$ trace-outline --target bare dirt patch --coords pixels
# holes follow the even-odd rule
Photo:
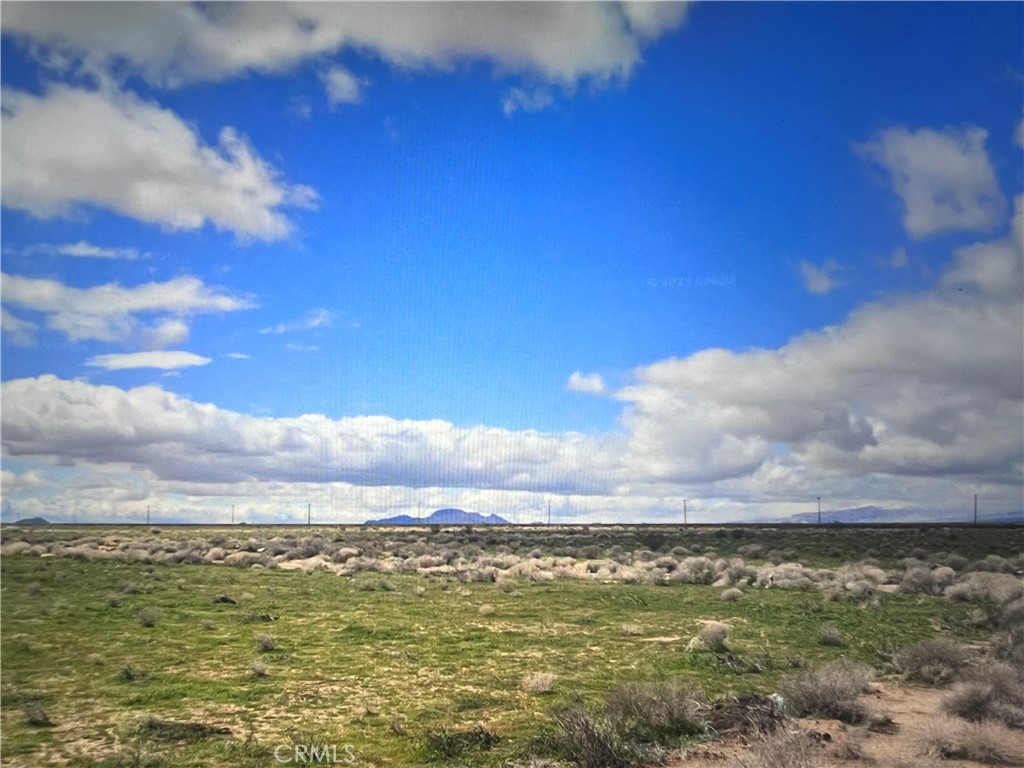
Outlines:
[[[873,684],[871,693],[861,698],[870,713],[866,725],[854,727],[833,720],[801,719],[791,722],[788,728],[802,731],[819,747],[821,759],[814,764],[820,768],[846,768],[858,764],[875,768],[976,768],[989,764],[970,760],[940,759],[927,754],[927,738],[934,723],[944,717],[941,704],[948,691],[939,689],[890,684]],[[752,740],[743,736],[733,736],[693,747],[676,761],[669,764],[669,768],[741,768],[756,764],[753,760]],[[850,754],[858,754],[857,758],[851,760]]]

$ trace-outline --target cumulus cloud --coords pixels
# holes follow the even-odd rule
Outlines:
[[[195,129],[170,111],[134,95],[105,88],[93,92],[56,84],[40,95],[5,88],[3,92],[4,172],[2,178],[3,204],[45,218],[68,214],[80,205],[96,206],[172,230],[195,230],[208,223],[244,239],[276,240],[288,236],[293,227],[280,209],[287,206],[312,207],[317,197],[310,187],[283,183],[278,172],[263,160],[232,127],[221,129],[217,147],[204,145]]]
[[[596,373],[585,375],[578,371],[571,374],[566,384],[566,388],[570,391],[574,392],[597,395],[602,395],[606,393],[606,386],[600,374]]]
[[[852,312],[843,323],[796,337],[780,348],[735,352],[711,348],[682,359],[665,360],[635,371],[637,382],[616,393],[628,406],[622,421],[630,436],[629,461],[638,477],[653,476],[665,482],[715,482],[734,480],[733,488],[764,495],[772,489],[806,488],[810,481],[865,489],[881,482],[880,477],[950,478],[1007,484],[1020,490],[1024,444],[1020,427],[1024,415],[1024,309],[1022,302],[1022,249],[1020,202],[1012,236],[961,249],[937,288],[921,295],[864,304]]]
[[[103,368],[107,370],[120,370],[146,368],[166,370],[173,370],[187,367],[202,366],[211,362],[210,358],[183,351],[153,351],[125,354],[105,354],[92,357],[85,365]]]
[[[823,295],[828,293],[843,284],[836,276],[840,268],[838,263],[830,258],[819,267],[812,263],[804,260],[800,262],[800,272],[806,290],[817,295]]]
[[[606,441],[591,436],[457,426],[441,420],[413,421],[380,416],[331,419],[318,414],[287,418],[259,418],[192,401],[153,385],[128,390],[44,376],[3,383],[2,440],[6,455],[102,465],[128,464],[146,468],[158,479],[197,483],[272,482],[345,482],[361,485],[485,488],[545,492],[592,492],[606,486],[609,468]]]
[[[283,323],[261,329],[260,334],[278,334],[296,331],[327,327],[331,326],[336,316],[333,311],[323,308],[308,310],[302,319]]]
[[[887,171],[904,207],[904,228],[913,238],[921,238],[944,232],[988,230],[997,224],[1005,211],[1005,199],[1000,190],[985,148],[988,133],[975,125],[960,129],[948,128],[941,131],[926,128],[914,131],[902,126],[885,130],[869,142],[856,146],[857,151]]]
[[[192,82],[225,80],[248,72],[283,73],[307,59],[324,57],[346,49],[372,54],[397,67],[416,69],[447,69],[464,59],[488,60],[500,74],[522,74],[570,87],[587,77],[596,82],[628,78],[640,62],[642,46],[682,24],[687,7],[682,3],[355,3],[257,3],[92,5],[11,3],[4,10],[4,32],[31,43],[40,59],[56,67],[81,66],[87,70],[139,75],[155,86],[175,87]],[[159,29],[158,37],[138,32]]]
[[[115,283],[86,288],[75,288],[53,280],[3,274],[2,297],[6,305],[44,314],[46,328],[63,333],[70,341],[93,340],[139,344],[156,347],[179,342],[188,336],[187,319],[200,314],[234,312],[255,306],[251,298],[221,293],[194,277],[182,276],[163,283],[153,282],[127,288]]]

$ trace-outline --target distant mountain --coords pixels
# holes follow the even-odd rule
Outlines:
[[[822,511],[821,520],[823,524],[834,522],[852,524],[879,523],[971,523],[974,515],[970,509],[964,512],[939,512],[932,510],[910,509],[898,510],[886,509],[873,506],[865,506],[836,510]],[[979,510],[979,523],[991,523],[1018,524],[1024,522],[1024,512],[994,514],[985,514]],[[784,519],[784,522],[799,523],[817,523],[817,511],[796,514]]]
[[[26,525],[30,526],[37,525],[46,525],[50,524],[49,521],[41,517],[32,517],[34,518],[19,519],[13,524],[20,525]]]
[[[496,515],[489,515],[485,516],[472,512],[468,512],[455,508],[445,508],[434,512],[426,518],[415,518],[405,514],[383,519],[366,521],[365,525],[383,525],[387,526],[436,524],[449,525],[458,524],[509,525],[508,521]]]

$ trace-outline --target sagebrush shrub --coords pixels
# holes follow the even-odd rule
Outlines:
[[[955,759],[970,760],[987,765],[999,765],[1018,766],[1024,764],[1024,742],[1018,734],[1000,724],[987,721],[973,723],[952,719],[940,719],[933,723],[926,737],[926,745],[930,754],[943,759]]]
[[[949,684],[955,680],[968,661],[969,657],[967,650],[962,646],[946,639],[937,638],[925,640],[898,650],[894,657],[894,666],[908,681],[940,686]]]
[[[1004,663],[994,663],[973,671],[968,679],[958,684],[942,704],[947,713],[972,722],[987,720],[997,721],[1011,728],[1024,728],[1024,671]]]
[[[533,672],[525,674],[521,680],[521,687],[525,690],[532,693],[539,694],[547,693],[552,691],[556,677],[554,674],[543,672]]]
[[[718,652],[726,650],[726,641],[729,633],[729,629],[726,625],[719,623],[709,623],[703,627],[700,633],[700,639],[708,650]]]
[[[811,716],[839,720],[855,725],[864,719],[865,709],[858,700],[872,676],[872,670],[865,665],[841,659],[788,678],[783,687],[787,710],[793,715],[799,717]]]
[[[139,610],[136,616],[138,623],[144,627],[154,627],[159,621],[161,617],[161,611],[153,607],[146,607]]]
[[[836,647],[840,647],[844,645],[845,639],[841,630],[837,627],[833,625],[824,625],[819,632],[819,640],[822,645]]]

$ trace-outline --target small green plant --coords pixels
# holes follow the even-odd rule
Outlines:
[[[461,758],[468,751],[490,751],[498,742],[500,738],[482,726],[467,730],[450,730],[445,729],[427,732],[423,738],[425,750],[431,758],[435,760],[440,759],[448,761]]]
[[[122,661],[118,667],[118,678],[124,682],[132,682],[141,678],[142,674],[136,665],[133,659],[129,658]]]

